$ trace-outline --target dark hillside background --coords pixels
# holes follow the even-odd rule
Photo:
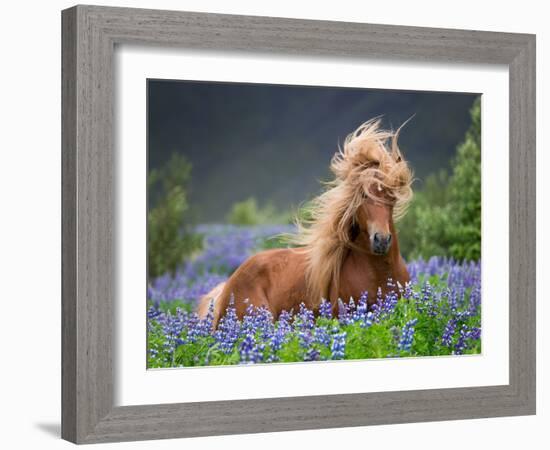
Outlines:
[[[173,153],[183,154],[192,166],[187,196],[197,222],[223,222],[232,205],[254,196],[260,205],[269,203],[281,210],[287,210],[316,195],[320,189],[319,180],[329,178],[328,166],[330,159],[345,136],[363,122],[375,116],[383,115],[385,127],[396,128],[414,114],[401,133],[400,146],[418,178],[417,187],[422,188],[422,182],[428,175],[450,167],[451,161],[471,122],[469,112],[477,94],[392,91],[365,89],[155,80],[148,80],[148,170],[158,169],[168,161]]]

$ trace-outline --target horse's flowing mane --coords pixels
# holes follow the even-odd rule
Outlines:
[[[328,299],[332,282],[337,286],[340,276],[340,271],[347,249],[353,246],[350,234],[357,210],[363,201],[365,195],[372,197],[378,192],[384,192],[386,196],[380,196],[379,201],[388,201],[388,194],[392,200],[394,221],[403,216],[412,197],[412,174],[397,145],[397,140],[400,128],[396,132],[380,129],[380,118],[375,118],[364,123],[346,137],[344,144],[332,158],[330,167],[335,176],[334,180],[326,183],[327,189],[312,201],[307,209],[309,218],[297,220],[298,232],[290,240],[301,248],[296,250],[306,252],[307,262],[306,282],[309,301],[315,307],[320,303],[322,298]]]

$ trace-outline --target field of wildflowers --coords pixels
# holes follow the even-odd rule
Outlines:
[[[409,262],[408,267],[412,280],[407,286],[399,286],[388,280],[390,291],[384,298],[380,294],[372,311],[367,311],[366,296],[339,302],[338,315],[333,317],[330,304],[322,303],[317,317],[303,305],[295,313],[285,312],[275,322],[268,310],[250,306],[245,317],[240,321],[231,306],[216,330],[212,330],[212,313],[201,321],[193,310],[198,299],[231,274],[245,259],[259,250],[280,246],[280,240],[273,236],[293,230],[290,226],[257,226],[203,225],[196,228],[196,233],[203,235],[203,250],[178,269],[174,275],[166,274],[151,280],[147,293],[148,368],[355,359],[474,354],[481,352],[481,262],[461,262],[435,256],[426,261],[421,259]]]

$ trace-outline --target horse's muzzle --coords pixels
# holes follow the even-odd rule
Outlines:
[[[374,234],[371,245],[372,250],[375,254],[382,255],[387,254],[390,248],[392,240],[391,234],[375,233]]]

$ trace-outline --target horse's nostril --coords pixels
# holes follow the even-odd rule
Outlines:
[[[390,242],[392,237],[391,234],[383,235],[380,233],[375,233],[373,237],[373,240],[375,244],[380,244],[389,245]]]
[[[374,233],[373,237],[372,248],[373,252],[380,255],[387,254],[391,245],[392,236],[390,233],[386,234],[380,233]]]

